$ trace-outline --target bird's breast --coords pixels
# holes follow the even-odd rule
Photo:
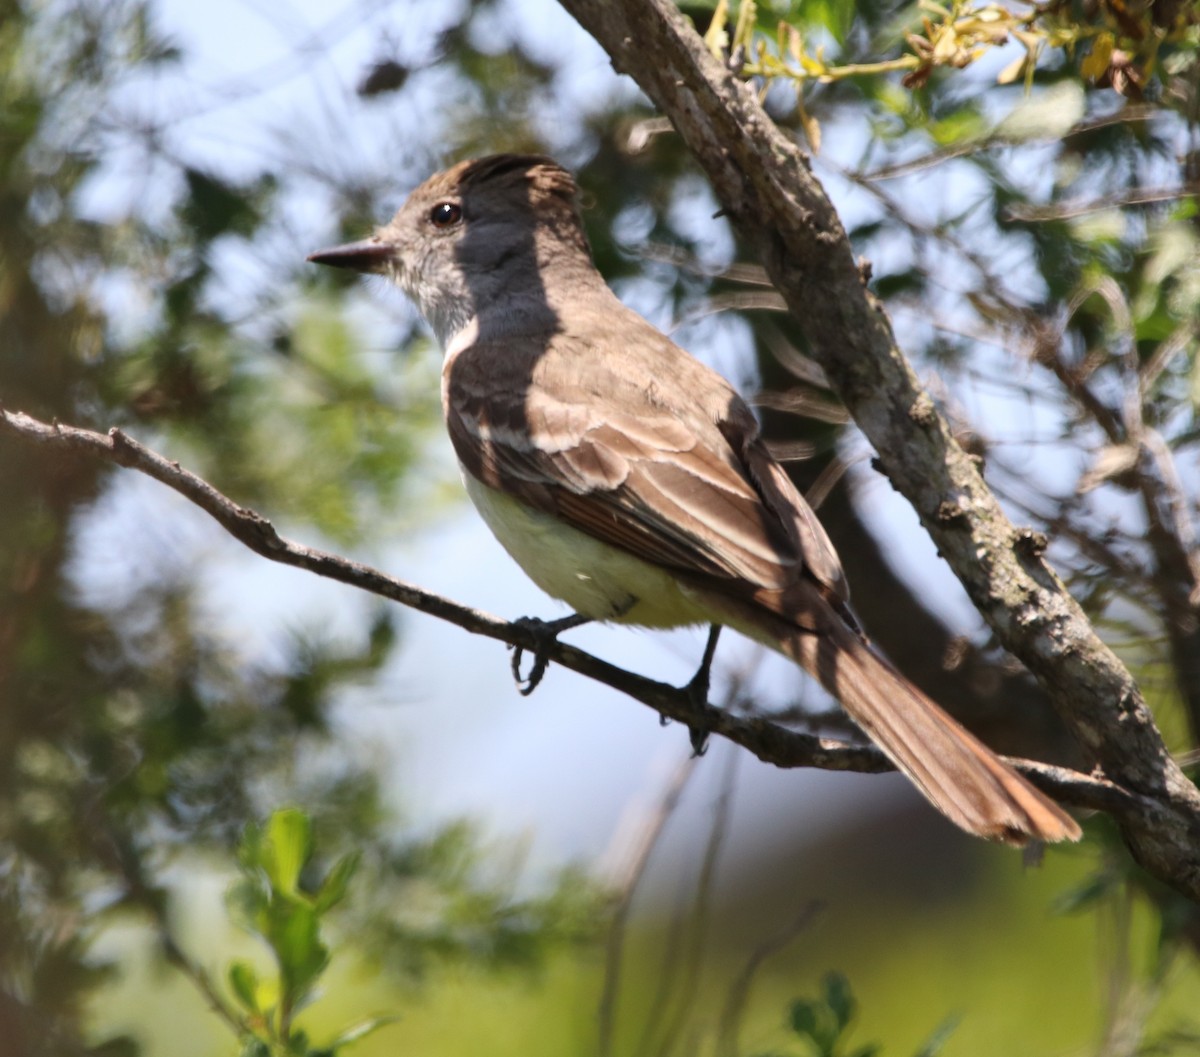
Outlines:
[[[600,540],[479,481],[464,468],[463,478],[469,496],[492,533],[521,568],[543,591],[591,619],[655,627],[671,627],[707,623],[711,618],[667,569],[647,562]]]

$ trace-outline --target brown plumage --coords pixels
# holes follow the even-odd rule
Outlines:
[[[1078,839],[1079,827],[1072,819],[872,651],[850,618],[840,562],[820,523],[762,442],[754,415],[733,388],[617,300],[592,265],[569,174],[546,158],[505,155],[462,164],[429,179],[373,239],[313,256],[316,260],[390,274],[416,301],[446,347],[442,406],[471,497],[499,539],[535,582],[588,617],[656,626],[709,622],[727,624],[784,653],[816,678],[938,809],[971,834],[1012,843]]]

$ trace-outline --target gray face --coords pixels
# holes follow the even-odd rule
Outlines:
[[[533,304],[546,302],[538,268],[539,259],[563,261],[588,253],[574,204],[575,185],[566,172],[544,158],[504,155],[462,164],[435,175],[417,188],[389,223],[366,240],[311,254],[310,261],[389,276],[416,304],[444,347],[472,319],[484,314],[505,315],[512,309],[528,311]]]
[[[464,239],[466,228],[462,196],[429,181],[416,190],[388,224],[379,229],[368,239],[309,254],[310,261],[389,277],[414,301],[443,344],[473,312],[474,304],[457,252]]]

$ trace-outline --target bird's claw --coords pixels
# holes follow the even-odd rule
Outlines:
[[[519,693],[523,696],[528,696],[538,687],[548,668],[549,662],[548,652],[562,632],[589,622],[589,618],[575,614],[551,622],[534,617],[517,618],[513,623],[532,634],[537,643],[533,651],[533,662],[527,676],[522,676],[521,669],[525,648],[519,645],[512,645],[511,671]]]
[[[711,627],[701,665],[691,680],[681,689],[686,693],[691,711],[699,716],[703,716],[708,707],[708,696],[710,688],[711,667],[720,631],[720,624]],[[707,727],[697,723],[689,723],[688,727],[690,743],[695,757],[703,756],[707,752],[709,733]]]
[[[689,701],[690,710],[699,715],[703,714],[708,704],[708,694],[710,686],[709,670],[706,664],[696,674],[688,684],[681,688],[685,693]],[[705,755],[708,746],[709,730],[704,726],[689,722],[688,730],[693,756],[698,757]]]

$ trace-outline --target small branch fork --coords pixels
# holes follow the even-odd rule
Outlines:
[[[232,501],[200,477],[114,428],[106,434],[73,426],[46,422],[0,407],[0,437],[98,458],[139,471],[178,492],[216,520],[233,537],[264,558],[333,579],[447,621],[469,631],[530,652],[622,692],[692,731],[725,737],[767,763],[783,768],[806,767],[873,774],[894,769],[875,746],[851,744],[789,729],[765,718],[737,716],[699,700],[689,686],[678,688],[630,672],[538,632],[523,620],[508,622],[387,575],[364,564],[285,539],[264,517]],[[1132,792],[1104,779],[1041,763],[1015,759],[1009,761],[1048,794],[1071,806],[1107,812],[1130,824],[1166,809],[1152,799]]]

